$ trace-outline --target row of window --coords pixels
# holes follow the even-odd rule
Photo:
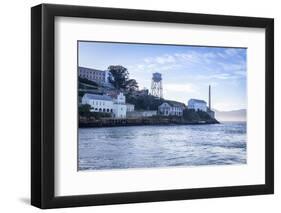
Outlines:
[[[93,105],[96,105],[103,106],[101,105],[105,106],[105,102],[103,101],[93,101]]]
[[[101,76],[105,76],[105,73],[103,72],[96,72],[90,71],[80,70],[80,74],[87,74]]]
[[[184,111],[180,108],[175,107],[169,108],[171,107],[167,107],[159,109],[161,110],[165,110],[174,111],[178,111],[179,112]]]
[[[182,112],[171,112],[167,110],[165,110],[164,113],[164,115],[180,115],[178,116],[182,115]]]
[[[100,108],[98,109],[99,108],[94,108],[94,111],[99,112],[104,112],[108,113],[111,112],[112,114],[113,110],[114,109],[107,109],[103,108],[105,109]]]
[[[104,80],[104,77],[98,77],[84,74],[80,74],[81,77],[84,78],[96,80]]]

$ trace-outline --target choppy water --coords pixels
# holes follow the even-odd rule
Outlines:
[[[220,124],[206,125],[145,126],[123,127],[101,128],[83,128],[79,129],[79,149],[78,170],[101,170],[114,169],[137,168],[167,167],[172,166],[190,166],[211,165],[246,164],[246,122],[229,122]]]

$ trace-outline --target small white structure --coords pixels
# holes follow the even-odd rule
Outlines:
[[[176,103],[169,103],[165,102],[161,104],[158,108],[158,110],[160,115],[169,116],[182,116],[183,114],[184,106],[182,104]]]
[[[134,107],[135,105],[127,103],[126,106],[127,112],[133,112],[134,111]]]
[[[206,112],[207,110],[207,103],[203,100],[194,99],[190,99],[188,102],[188,109],[194,109],[196,111],[200,110]]]
[[[123,93],[119,93],[115,99],[107,95],[102,95],[92,94],[86,93],[82,98],[82,104],[89,104],[91,107],[91,111],[94,112],[100,112],[109,113],[115,118],[126,118],[126,108],[125,97]]]
[[[157,111],[155,110],[146,110],[144,111],[135,111],[127,112],[127,117],[131,118],[135,118],[150,117],[155,116],[157,115]]]

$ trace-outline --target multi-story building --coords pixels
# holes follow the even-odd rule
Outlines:
[[[116,97],[117,98],[113,98],[110,96],[106,95],[102,95],[92,94],[86,93],[82,98],[82,104],[89,104],[91,107],[91,111],[94,112],[100,112],[109,113],[115,118],[126,118],[126,108],[125,97],[123,93],[119,93]]]
[[[207,110],[207,104],[204,100],[194,99],[190,99],[188,102],[188,109],[194,109],[196,111],[200,110],[206,112]]]
[[[82,67],[78,67],[78,69],[79,77],[88,79],[89,80],[99,83],[108,83],[108,76],[109,72],[108,71],[104,71],[90,68]]]
[[[89,104],[91,107],[91,111],[94,112],[98,112],[113,113],[113,101],[111,97],[106,95],[99,95],[86,93],[82,98],[82,104]]]
[[[179,103],[173,102],[166,102],[162,103],[158,108],[158,111],[160,115],[169,116],[181,116],[183,115],[184,105]]]

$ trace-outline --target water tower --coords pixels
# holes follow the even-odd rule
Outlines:
[[[163,92],[162,81],[162,77],[161,73],[156,73],[158,72],[154,73],[153,72],[151,87],[151,95],[155,96],[159,98],[163,98]]]

